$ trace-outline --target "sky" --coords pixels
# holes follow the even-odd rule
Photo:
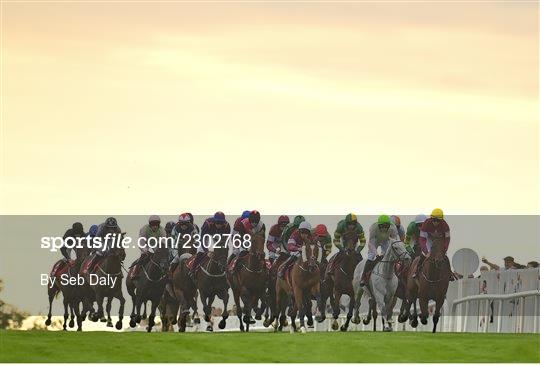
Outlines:
[[[538,88],[538,2],[495,2],[321,3],[299,2],[127,3],[23,2],[2,2],[2,75],[0,214],[177,214],[185,210],[204,215],[220,209],[232,215],[247,209],[258,209],[264,214],[345,214],[352,210],[358,214],[416,214],[440,207],[448,214],[538,214],[540,210]]]

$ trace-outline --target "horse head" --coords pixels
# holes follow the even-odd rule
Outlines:
[[[161,247],[156,248],[153,255],[152,254],[152,259],[153,263],[157,265],[162,272],[166,272],[168,270],[169,264],[169,251],[167,247],[163,247],[159,246]]]
[[[265,243],[265,239],[264,234],[260,233],[256,233],[258,234],[251,234],[250,237],[250,242],[251,242],[250,246],[248,250],[250,255],[251,256],[259,260],[263,260],[265,257],[264,249]]]
[[[408,252],[405,247],[404,243],[400,240],[396,240],[390,244],[390,248],[386,253],[383,259],[385,261],[394,261],[392,262],[398,261],[411,260],[411,258]]]
[[[306,240],[302,246],[301,253],[301,257],[302,263],[307,263],[308,269],[311,273],[316,270],[322,260],[322,249],[317,243],[312,241]]]

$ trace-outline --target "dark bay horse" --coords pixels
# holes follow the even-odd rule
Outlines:
[[[167,280],[167,276],[169,264],[169,249],[166,247],[158,247],[151,256],[147,264],[142,267],[139,276],[133,279],[130,274],[126,279],[126,285],[128,292],[132,298],[133,306],[132,312],[130,316],[130,327],[135,327],[135,325],[141,321],[141,306],[146,304],[147,300],[151,302],[151,310],[148,319],[147,331],[151,332],[152,328],[155,324],[154,320],[156,311],[162,297]]]
[[[341,331],[347,331],[353,312],[355,305],[355,297],[352,282],[354,271],[359,261],[359,259],[355,251],[356,240],[353,236],[349,238],[344,235],[345,240],[344,247],[343,257],[341,261],[336,267],[334,275],[326,275],[325,280],[332,297],[330,297],[333,311],[333,318],[332,329],[337,330],[339,326],[337,320],[340,313],[340,301],[342,295],[349,295],[350,301],[346,321],[340,328]],[[324,320],[324,313],[321,314]]]
[[[106,255],[95,267],[95,273],[85,273],[85,280],[89,285],[90,289],[94,292],[97,305],[97,311],[91,316],[91,320],[95,322],[99,320],[104,321],[103,301],[107,297],[107,302],[106,306],[107,316],[106,322],[108,327],[113,327],[110,312],[113,298],[119,299],[120,304],[118,318],[115,326],[119,331],[122,327],[122,322],[124,310],[125,300],[122,293],[122,265],[126,255],[124,249],[120,247],[111,247]],[[92,278],[90,277],[96,275]]]
[[[178,250],[179,258],[179,262],[172,274],[172,281],[171,290],[166,293],[168,297],[165,310],[166,316],[170,318],[173,315],[175,307],[178,314],[177,320],[170,320],[171,324],[178,323],[178,328],[179,332],[185,332],[187,326],[187,322],[190,309],[194,310],[194,318],[197,314],[197,288],[194,281],[189,274],[189,269],[186,262],[196,253],[196,249],[191,245],[185,247],[190,241],[186,239],[180,239]]]
[[[226,325],[226,321],[229,315],[227,309],[229,297],[229,285],[226,277],[228,253],[228,248],[225,237],[221,237],[218,244],[215,245],[213,251],[208,253],[205,258],[201,261],[200,267],[195,276],[195,282],[199,292],[207,325],[207,331],[213,331],[211,315],[212,309],[212,304],[217,296],[223,301],[224,305],[222,314],[222,318],[218,325],[219,329],[224,329]]]
[[[67,330],[67,322],[70,311],[71,313],[71,319],[69,322],[69,328],[74,328],[74,319],[77,318],[77,331],[82,331],[82,323],[84,319],[80,311],[79,305],[82,300],[82,296],[81,289],[79,284],[62,284],[60,277],[61,273],[65,274],[70,278],[76,277],[83,262],[89,254],[89,249],[85,246],[79,248],[75,248],[76,259],[72,261],[68,262],[62,259],[56,262],[53,267],[56,272],[54,284],[47,287],[49,303],[49,312],[45,323],[48,327],[51,323],[52,311],[52,304],[55,297],[61,292],[63,297],[64,313],[64,319],[63,330]]]
[[[407,298],[408,305],[407,312],[409,312],[411,304],[414,304],[414,312],[410,315],[411,324],[414,328],[418,324],[417,320],[416,301],[418,298],[421,312],[420,319],[422,324],[426,325],[429,316],[428,305],[428,300],[434,300],[436,304],[433,316],[433,328],[432,332],[435,333],[440,316],[440,310],[444,302],[449,283],[452,273],[449,261],[443,249],[444,245],[444,239],[434,239],[431,251],[424,261],[422,265],[418,270],[418,275],[413,277],[416,265],[412,265],[412,270],[408,273],[407,288]],[[415,260],[416,264],[420,257]]]
[[[324,312],[323,304],[320,294],[320,273],[319,264],[322,260],[322,248],[314,242],[306,242],[302,246],[300,259],[299,257],[290,270],[290,281],[288,281],[286,276],[282,278],[277,277],[276,284],[276,305],[277,311],[276,315],[279,315],[279,325],[276,330],[281,331],[285,323],[285,312],[287,307],[291,302],[291,297],[294,298],[294,303],[291,313],[291,331],[296,331],[295,319],[298,313],[300,321],[300,329],[302,333],[306,333],[306,329],[304,319],[308,310],[311,318],[311,297],[316,298],[319,311]],[[276,318],[271,318],[272,323]]]
[[[266,298],[266,290],[268,278],[268,271],[266,267],[264,248],[265,239],[264,234],[253,234],[251,237],[251,244],[248,250],[247,261],[239,263],[240,267],[235,273],[227,271],[227,279],[233,292],[236,308],[236,313],[239,319],[241,331],[249,331],[250,322],[252,321],[251,316],[252,309],[255,308],[259,300],[265,305]],[[240,298],[242,299],[243,311],[240,302]],[[247,324],[244,330],[244,322]],[[244,314],[242,319],[242,311]]]

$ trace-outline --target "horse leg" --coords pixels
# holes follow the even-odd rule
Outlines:
[[[226,321],[229,315],[228,310],[228,304],[229,296],[228,289],[224,289],[220,294],[219,297],[223,302],[223,307],[222,318],[218,325],[219,330],[220,329],[224,329],[226,325]]]
[[[427,325],[429,313],[428,308],[428,301],[427,297],[428,296],[423,293],[419,293],[419,297],[420,311],[421,312],[420,316],[420,320],[423,325]]]
[[[433,328],[432,333],[435,333],[437,328],[437,326],[440,316],[440,310],[444,301],[444,297],[440,297],[436,299],[436,305],[435,310],[433,316]]]
[[[324,301],[323,300],[322,294],[320,288],[320,284],[315,287],[315,289],[311,293],[316,300],[317,304],[317,308],[315,318],[316,321],[320,323],[324,321],[326,319],[325,310],[325,306],[326,302]]]
[[[69,303],[66,297],[67,296],[63,294],[64,315],[63,331],[67,331],[67,323],[69,315]]]
[[[115,328],[118,330],[122,329],[122,323],[123,319],[125,302],[125,298],[124,298],[121,290],[119,290],[116,296],[116,297],[119,301],[120,302],[118,316],[118,320],[115,325]]]
[[[143,304],[143,313],[141,319],[142,320],[146,320],[147,318],[147,301],[144,301]]]
[[[370,299],[369,304],[370,302],[370,309],[372,314],[373,320],[373,330],[375,333],[376,329],[376,323],[378,315],[376,302],[375,299]]]
[[[158,301],[156,300],[151,300],[151,307],[150,314],[148,317],[147,332],[151,332],[153,327],[155,324],[155,318],[156,310],[158,305]]]
[[[233,291],[233,296],[236,308],[236,314],[239,320],[239,325],[241,333],[245,331],[242,317],[242,309],[238,289],[234,290]]]
[[[75,317],[74,302],[75,301],[71,300],[69,307],[70,308],[71,316],[69,323],[69,327],[72,328],[75,326]],[[73,296],[73,294],[70,294],[70,296]]]
[[[212,295],[207,297],[206,310],[204,310],[205,315],[205,319],[207,322],[207,326],[206,330],[211,332],[213,331],[212,318],[211,319],[212,304],[215,298],[215,295]],[[205,303],[202,299],[202,293],[201,295],[201,300],[204,304]]]
[[[108,297],[107,298],[106,310],[107,314],[107,327],[113,327],[112,320],[110,312],[111,312],[112,302],[112,296],[110,296]]]
[[[52,310],[52,304],[56,294],[57,294],[57,290],[56,287],[55,287],[50,288],[49,286],[48,290],[49,308],[49,309],[46,321],[45,320],[45,325],[48,326],[51,324]]]
[[[77,331],[82,331],[82,317],[80,311],[79,302],[80,304],[80,300],[78,297],[77,299],[73,299],[73,308],[77,322]]]
[[[361,301],[363,293],[363,288],[361,288],[356,292],[354,293],[355,297],[354,314],[353,319],[350,321],[355,324],[359,324],[360,322],[360,317],[359,310],[361,305]]]
[[[340,330],[344,332],[347,331],[350,321],[352,317],[355,306],[356,300],[355,302],[354,292],[352,291],[348,293],[350,300],[349,307],[346,319],[346,322],[341,326]]]
[[[304,295],[303,291],[299,288],[294,286],[293,290],[293,294],[295,298],[295,312],[298,312],[298,316],[300,321],[300,330],[302,333],[306,333],[307,331],[305,327],[305,322],[304,318],[305,316]],[[291,315],[291,320],[294,324],[295,320]]]
[[[332,329],[335,331],[338,330],[339,327],[337,319],[338,319],[340,312],[340,305],[341,293],[338,293],[334,288],[334,293],[332,301],[333,317]]]

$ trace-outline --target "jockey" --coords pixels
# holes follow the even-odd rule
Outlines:
[[[183,213],[179,216],[178,221],[171,232],[171,236],[174,240],[174,244],[169,250],[170,256],[174,257],[169,267],[170,274],[172,274],[176,268],[180,260],[180,255],[177,255],[182,248],[183,243],[183,239],[186,235],[191,236],[198,234],[198,227],[194,226],[193,221],[193,216],[189,213]],[[178,246],[176,245],[178,242]]]
[[[313,237],[311,231],[311,225],[306,221],[302,221],[297,230],[293,232],[287,244],[287,249],[290,254],[289,258],[281,265],[278,271],[278,276],[282,278],[284,274],[289,267],[294,264],[294,263],[301,254],[301,249],[304,243],[312,241]]]
[[[343,244],[346,243],[345,240],[351,233],[355,242],[360,244],[356,248],[356,252],[359,254],[364,247],[366,243],[366,241],[363,228],[357,219],[357,215],[350,213],[342,220],[338,224],[336,229],[334,233],[334,245],[338,248],[340,252],[343,251]]]
[[[323,224],[318,224],[312,232],[312,235],[315,240],[321,247],[324,251],[323,259],[326,259],[330,253],[332,248],[332,240],[331,236],[328,231],[326,226]]]
[[[433,241],[439,239],[443,239],[443,253],[446,254],[450,241],[450,229],[447,223],[444,219],[444,214],[442,210],[437,208],[432,211],[430,218],[423,223],[420,230],[419,244],[422,252],[419,263],[417,266],[417,271],[421,267],[424,260],[429,254],[431,251]],[[417,272],[412,276],[415,277]]]
[[[192,224],[196,232],[196,233],[200,233],[200,229],[198,225],[194,222],[194,217],[192,213],[188,212],[186,214],[188,215],[190,219],[190,223]]]
[[[267,239],[267,243],[266,243],[269,254],[269,258],[272,263],[279,255],[281,248],[282,243],[281,239],[283,231],[290,222],[289,217],[285,215],[283,215],[278,218],[278,222],[270,228],[269,234]]]
[[[153,237],[157,240],[154,244],[158,244],[160,237],[166,237],[165,230],[160,226],[161,221],[160,217],[156,215],[151,215],[148,220],[148,224],[144,225],[139,232],[139,241],[138,247],[141,253],[139,258],[132,263],[130,269],[136,265],[143,266],[148,262],[153,252],[153,248],[148,247],[147,240]]]
[[[293,232],[297,230],[300,224],[305,221],[304,217],[300,215],[296,215],[292,223],[287,224],[287,225],[283,230],[281,237],[281,246],[282,252],[288,252],[287,247],[288,242]]]
[[[405,230],[401,223],[400,217],[395,215],[392,215],[391,217],[392,221],[396,227],[398,231],[398,235],[401,241],[404,241],[405,237]]]
[[[72,228],[69,228],[65,233],[63,237],[64,242],[68,237],[70,238],[74,238],[83,237],[87,235],[84,231],[83,225],[79,222],[76,222],[72,224]],[[60,247],[60,251],[62,255],[65,262],[69,262],[70,261],[72,249],[64,246]]]
[[[249,217],[250,211],[248,210],[244,210],[246,211],[243,211],[242,215],[236,219],[234,223],[233,228],[237,226],[242,220]]]
[[[118,235],[122,234],[122,231],[118,225],[116,218],[112,217],[108,217],[106,221],[98,226],[95,236],[101,238],[102,242],[108,234]],[[89,260],[87,272],[93,272],[94,267],[97,263],[102,257],[106,256],[111,247],[108,245],[106,246],[98,247],[94,247],[92,252],[89,256]]]
[[[392,240],[393,241],[398,241],[399,237],[397,229],[394,223],[392,222],[390,217],[386,215],[381,215],[376,223],[372,224],[369,231],[368,256],[361,279],[360,284],[362,286],[366,286],[367,276],[371,271],[373,269],[378,258],[384,256]],[[381,256],[377,256],[377,248],[381,247]]]
[[[265,235],[265,224],[261,221],[259,212],[253,209],[250,213],[248,218],[245,218],[237,222],[233,228],[232,235],[239,235],[243,238],[244,234],[260,234]],[[233,247],[233,252],[231,256],[231,261],[235,256],[237,259],[233,268],[233,272],[235,272],[238,266],[238,262],[242,258],[248,253],[248,249],[240,245],[240,247]]]
[[[404,242],[406,248],[411,255],[415,257],[420,255],[421,251],[419,243],[420,233],[420,229],[422,225],[427,218],[424,214],[420,214],[415,217],[415,220],[408,225]]]
[[[190,275],[193,276],[198,269],[200,263],[207,253],[209,248],[204,246],[204,237],[207,236],[212,237],[216,235],[230,234],[231,230],[229,223],[226,221],[225,214],[219,211],[214,214],[214,216],[207,219],[204,221],[201,231],[201,245],[197,249],[197,253],[193,263],[190,270]]]
[[[352,236],[356,246],[355,251],[358,256],[361,257],[361,252],[365,245],[366,241],[363,228],[357,219],[357,215],[350,213],[344,219],[339,222],[335,231],[333,243],[340,250],[331,258],[330,263],[327,269],[327,274],[332,275],[334,270],[338,263],[342,260],[344,252],[343,244]]]

